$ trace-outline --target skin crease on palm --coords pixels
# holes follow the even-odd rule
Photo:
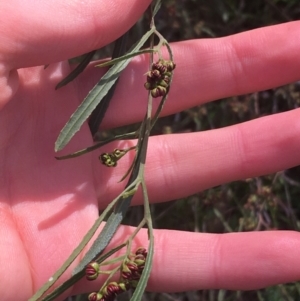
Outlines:
[[[114,40],[136,22],[149,4],[150,0],[78,1],[21,1],[13,0],[0,3],[0,193],[0,300],[27,300],[57,269],[76,246],[97,217],[98,208],[104,208],[121,190],[124,184],[116,184],[130,165],[130,156],[126,156],[114,170],[107,169],[98,162],[99,151],[71,160],[55,161],[54,144],[59,132],[74,110],[103,72],[91,66],[72,83],[56,92],[53,87],[71,71],[67,59],[100,47]],[[150,139],[146,170],[146,178],[151,202],[160,202],[183,197],[222,183],[275,172],[300,164],[300,110],[288,112],[262,118],[226,128],[205,132],[154,137]],[[196,289],[219,288],[248,290],[300,279],[300,235],[296,232],[280,231],[224,234],[220,235],[160,230],[155,232],[155,258],[148,289],[154,291],[179,291]],[[292,22],[259,29],[224,38],[195,40],[172,44],[177,66],[169,98],[163,114],[169,114],[216,99],[262,90],[300,80],[299,41],[300,22]],[[148,64],[146,55],[134,59],[123,74],[102,127],[109,128],[142,120],[146,106],[147,93],[143,87]],[[85,125],[61,154],[77,150],[92,144],[89,127]],[[84,279],[60,298],[100,287],[101,280],[90,285]],[[111,245],[119,243],[134,229],[122,226]],[[145,245],[147,240],[146,232],[140,232],[135,245]],[[109,149],[135,142],[121,142],[111,144]],[[142,203],[142,196],[138,195],[133,200],[134,204]],[[46,64],[50,64],[47,69],[42,68]],[[62,279],[70,275],[71,269]]]

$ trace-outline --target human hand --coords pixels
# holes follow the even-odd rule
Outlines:
[[[121,190],[124,184],[116,184],[131,163],[127,155],[123,158],[116,169],[108,170],[98,162],[98,151],[75,159],[62,161],[55,160],[54,143],[59,132],[79,103],[99,78],[101,70],[90,67],[72,83],[55,92],[54,86],[71,71],[65,59],[99,48],[115,39],[132,25],[146,8],[150,1],[130,0],[124,5],[122,0],[111,1],[67,2],[1,2],[0,7],[1,24],[0,51],[0,165],[0,223],[0,263],[0,293],[2,300],[27,300],[57,269],[69,255],[98,216],[98,209],[104,208]],[[299,109],[226,128],[205,132],[154,137],[150,139],[146,171],[150,201],[159,202],[179,198],[222,183],[279,171],[300,164],[298,132],[300,128]],[[158,291],[173,291],[210,288],[253,289],[300,279],[298,253],[300,238],[299,233],[282,231],[225,234],[221,235],[159,230],[155,232],[155,258],[148,289]],[[299,21],[256,30],[225,38],[187,41],[172,45],[177,66],[169,98],[163,113],[167,115],[183,109],[232,95],[243,94],[282,85],[299,79]],[[104,129],[139,121],[144,115],[146,95],[143,85],[148,64],[146,55],[135,59],[123,73],[103,124]],[[77,150],[92,144],[88,126],[84,125],[68,146],[66,152]],[[62,296],[83,292],[96,286],[83,280]],[[133,230],[128,227],[121,227],[116,236],[116,240]],[[146,232],[140,232],[137,244],[147,244]],[[133,202],[140,205],[142,198],[137,196]],[[114,142],[111,149],[124,142]],[[199,169],[195,168],[195,162],[199,162]],[[43,66],[49,63],[45,71]]]

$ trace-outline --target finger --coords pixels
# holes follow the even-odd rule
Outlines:
[[[257,289],[281,283],[296,281],[300,279],[298,252],[300,245],[300,234],[295,232],[280,231],[268,232],[234,233],[217,235],[213,234],[203,234],[161,230],[156,235],[156,242],[154,266],[149,285],[149,289],[157,291],[177,291],[203,289],[214,289],[249,290]]]
[[[166,115],[210,101],[230,96],[248,93],[282,85],[298,80],[300,76],[300,65],[299,58],[300,40],[296,38],[300,28],[300,22],[298,21],[258,29],[223,38],[193,40],[172,44],[176,66],[174,73],[174,80],[171,87],[170,94],[162,115]],[[144,88],[145,74],[149,67],[148,56],[144,55],[134,59],[121,76],[116,92],[103,123],[103,128],[114,127],[139,121],[143,118],[147,99],[147,92]],[[81,100],[100,78],[98,68],[90,67],[88,71],[80,77],[79,90]],[[155,104],[158,104],[159,100],[155,100]]]
[[[18,74],[15,69],[33,66],[43,65],[68,59],[101,47],[116,39],[133,25],[150,3],[149,0],[128,0],[124,6],[124,0],[102,1],[95,0],[89,1],[38,1],[13,1],[0,2],[0,43],[1,47],[0,58],[0,108],[4,106],[16,92],[19,83]]]
[[[146,179],[151,202],[158,202],[181,198],[214,186],[233,181],[272,173],[292,167],[300,164],[299,150],[300,146],[299,134],[300,130],[300,108],[288,112],[261,118],[226,128],[196,133],[158,136],[150,139],[146,165]],[[124,185],[117,183],[130,165],[132,157],[126,155],[115,169],[107,171],[99,164],[94,164],[95,178],[97,182],[99,199],[101,202],[100,206],[114,198]],[[102,151],[134,145],[133,141],[112,144]],[[141,203],[142,199],[140,195],[135,199],[135,203]],[[97,160],[95,152],[95,160]]]
[[[292,231],[274,231],[239,233],[222,234],[192,233],[169,230],[155,230],[155,247],[153,265],[147,289],[151,291],[170,292],[177,292],[190,290],[209,289],[252,290],[277,284],[296,281],[300,279],[300,262],[298,252],[300,245],[300,234]],[[142,229],[133,245],[133,250],[148,243],[146,230]],[[99,283],[87,285],[86,281],[75,286],[74,293],[99,288]],[[122,227],[115,237],[124,238],[124,234],[131,234],[134,228]]]
[[[8,65],[9,69],[40,65],[61,61],[101,47],[116,39],[133,25],[145,10],[151,1],[147,0],[134,0],[126,1],[125,6],[123,0],[103,1],[93,0],[88,2],[82,1],[70,1],[66,2],[58,1],[38,1],[25,1],[27,2],[17,1],[1,2],[0,7],[0,14],[1,22],[0,26],[1,38],[1,61]]]

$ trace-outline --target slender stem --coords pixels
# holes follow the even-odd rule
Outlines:
[[[101,267],[102,266],[113,264],[119,261],[120,261],[124,260],[125,256],[126,255],[122,255],[120,256],[119,256],[109,260],[107,260],[101,263]]]
[[[135,132],[125,133],[126,134],[117,135],[104,141],[102,141],[98,142],[91,146],[86,148],[64,156],[57,156],[56,159],[61,160],[72,158],[74,158],[90,152],[99,148],[111,142],[118,140],[123,140],[135,138],[139,135],[138,134],[136,130]]]
[[[106,280],[99,291],[100,292],[102,291],[104,287],[108,284],[110,280],[115,274],[117,272],[120,270],[120,266],[117,267],[111,271],[109,276],[108,276]]]
[[[146,220],[144,219],[143,219],[135,230],[130,236],[127,241],[128,244],[127,249],[126,255],[128,256],[130,252],[133,240],[142,227],[146,224]]]

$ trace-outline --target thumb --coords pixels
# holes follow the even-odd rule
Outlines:
[[[0,103],[6,103],[17,87],[17,74],[13,69],[42,65],[65,60],[101,47],[118,38],[132,26],[147,8],[151,0],[116,0],[62,1],[58,0],[48,1],[36,1],[32,0],[24,1],[13,0],[0,2],[0,85],[1,96]]]

